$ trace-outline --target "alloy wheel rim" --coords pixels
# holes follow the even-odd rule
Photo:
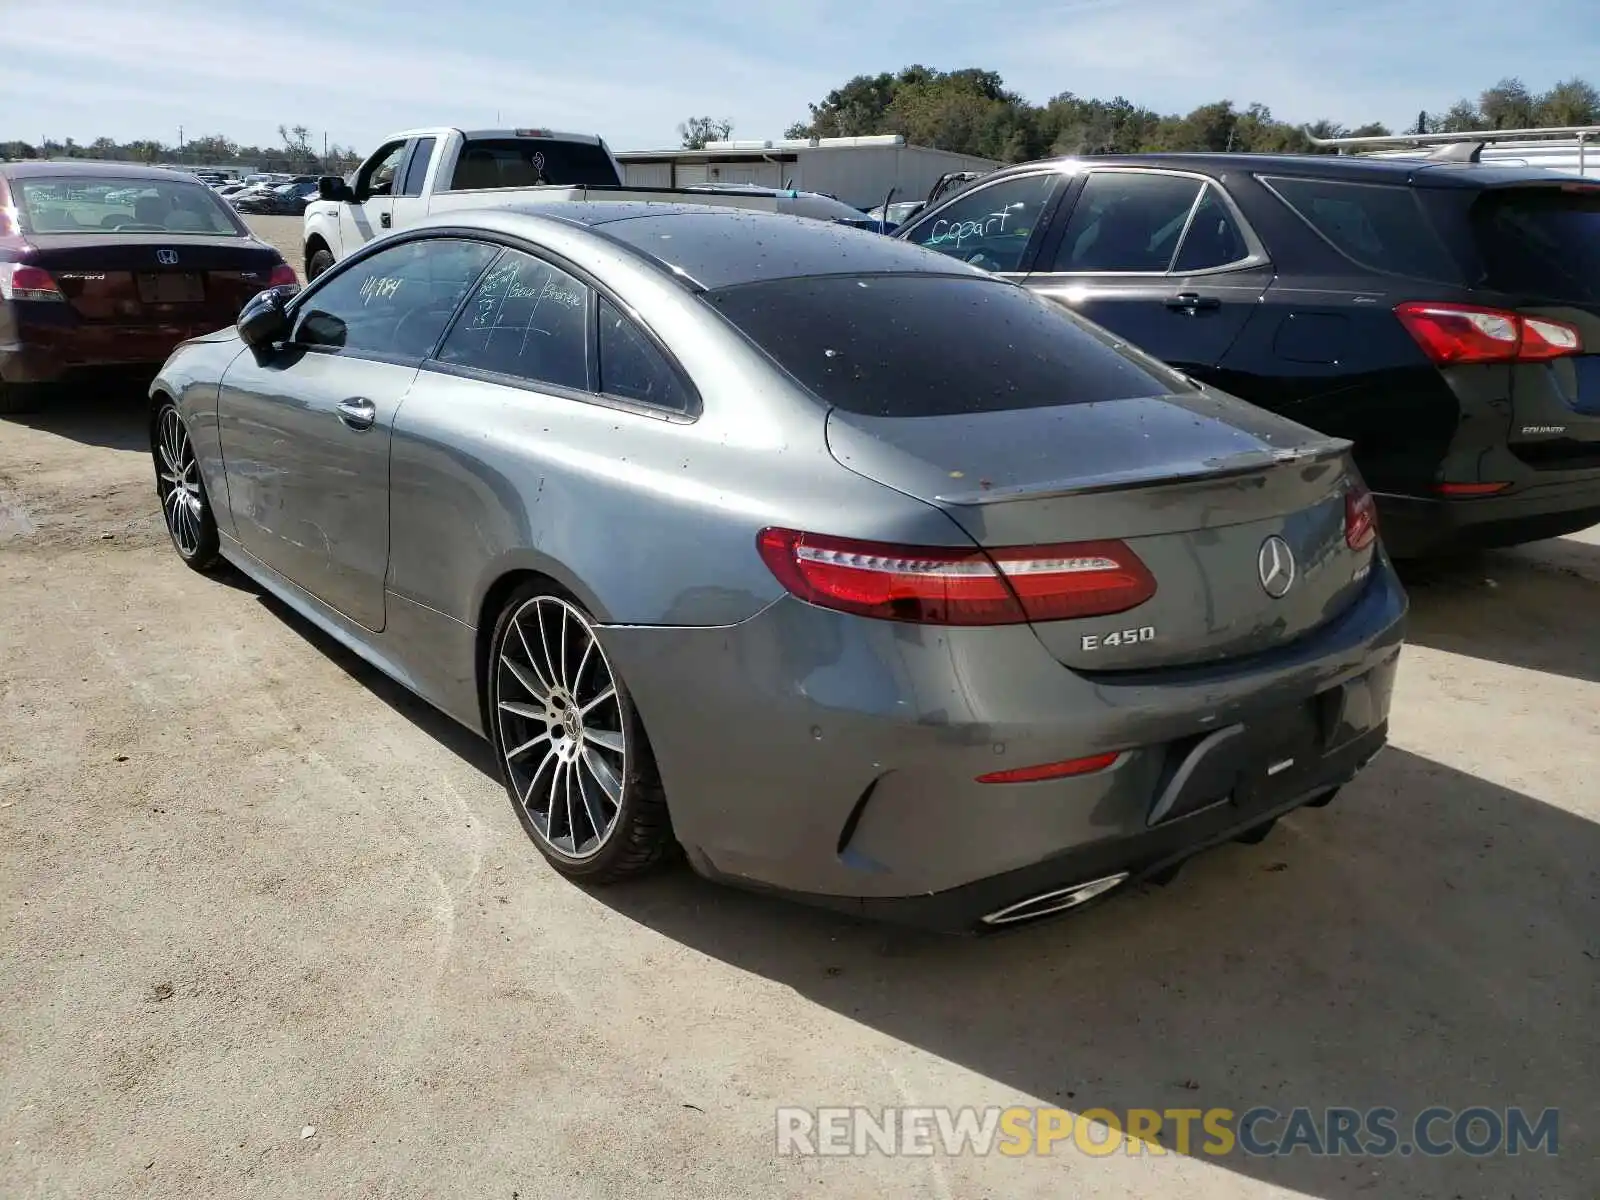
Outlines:
[[[527,601],[514,612],[499,648],[496,675],[495,704],[502,754],[516,799],[541,843],[563,858],[577,862],[591,858],[607,845],[619,822],[630,748],[613,671],[586,618],[575,607],[556,597],[542,596]]]
[[[184,557],[192,557],[198,552],[202,535],[203,502],[196,460],[191,441],[175,408],[169,407],[162,412],[157,437],[158,487],[166,524],[175,546]]]

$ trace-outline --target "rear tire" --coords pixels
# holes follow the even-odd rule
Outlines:
[[[503,781],[517,817],[546,860],[564,877],[589,884],[606,884],[643,874],[654,867],[676,847],[655,761],[627,688],[595,636],[590,616],[570,597],[544,581],[530,581],[513,592],[495,624],[485,676],[488,722]]]
[[[335,261],[331,251],[322,246],[308,257],[306,269],[308,282],[315,279],[333,266]]]
[[[164,521],[174,548],[187,566],[204,573],[213,570],[222,562],[219,535],[191,442],[177,408],[169,401],[159,409],[152,428],[152,452]]]
[[[41,388],[37,385],[22,385],[0,382],[0,415],[18,415],[38,412],[44,407],[44,396]]]

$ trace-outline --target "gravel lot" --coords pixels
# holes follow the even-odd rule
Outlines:
[[[43,415],[0,422],[0,1190],[9,1196],[937,1197],[1589,1197],[1600,1193],[1600,788],[1600,531],[1410,574],[1415,610],[1386,754],[1330,808],[1290,817],[1259,847],[1229,846],[1194,863],[1170,886],[1131,894],[1078,917],[985,941],[948,940],[874,927],[703,884],[683,871],[593,894],[559,881],[523,838],[480,743],[347,655],[237,576],[211,581],[185,570],[165,545],[137,396],[76,396]],[[1560,1155],[1554,1158],[1084,1158],[793,1159],[773,1154],[776,1105],[995,1104],[1161,1108],[1390,1106],[1409,1116],[1431,1105],[1561,1108]]]

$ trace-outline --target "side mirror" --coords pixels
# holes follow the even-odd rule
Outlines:
[[[317,188],[319,199],[338,202],[354,202],[356,198],[354,191],[343,177],[336,176],[326,176],[319,178]]]
[[[288,335],[291,323],[287,311],[287,303],[298,287],[278,286],[261,292],[246,304],[239,314],[237,326],[240,337],[253,350],[264,350],[281,341]]]

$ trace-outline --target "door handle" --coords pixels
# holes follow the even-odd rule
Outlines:
[[[361,397],[353,397],[339,402],[336,407],[340,420],[351,429],[359,431],[367,430],[374,425],[376,417],[375,405],[369,400]]]
[[[390,213],[385,212],[385,213],[380,214],[380,225],[384,228],[390,228],[392,223],[392,218]]]
[[[1214,296],[1205,296],[1192,292],[1183,292],[1168,298],[1164,304],[1170,309],[1192,312],[1202,310],[1213,310],[1221,307],[1221,300]]]

